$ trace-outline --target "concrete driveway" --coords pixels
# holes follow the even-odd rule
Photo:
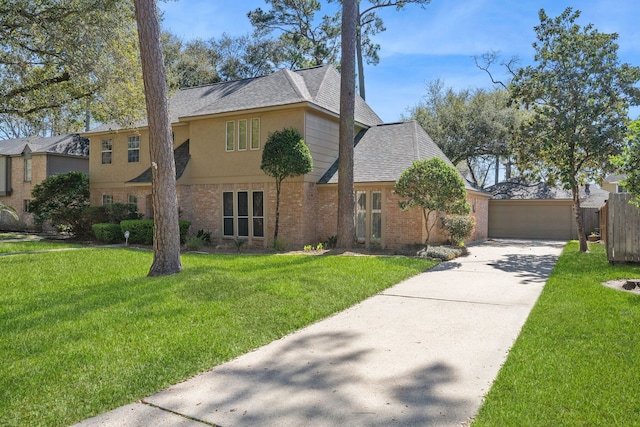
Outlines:
[[[82,422],[78,426],[378,426],[461,426],[474,416],[543,287],[563,247],[565,242],[496,240],[469,247],[470,255],[446,263],[401,283],[349,309],[186,381],[137,402]]]

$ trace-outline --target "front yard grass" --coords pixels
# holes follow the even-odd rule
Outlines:
[[[607,261],[604,245],[591,245],[591,253],[579,253],[577,243],[572,241],[565,249],[489,393],[472,426],[640,426],[640,295],[615,290],[600,285],[604,281],[626,278],[640,278],[640,266],[610,266]]]
[[[67,425],[137,400],[346,308],[392,285],[433,266],[435,262],[411,258],[290,255],[182,255],[183,272],[173,276],[153,278],[146,277],[152,258],[151,252],[130,249],[98,248],[0,257],[3,277],[0,284],[0,424],[10,426]]]
[[[41,240],[43,241],[37,240],[29,241],[29,240],[14,242],[2,242],[0,239],[0,255],[9,254],[50,250],[77,248],[82,246],[79,244]]]

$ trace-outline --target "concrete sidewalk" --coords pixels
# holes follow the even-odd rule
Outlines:
[[[474,416],[536,300],[563,247],[564,242],[498,240],[470,247],[470,255],[446,263],[401,283],[349,309],[186,381],[132,404],[81,422],[78,426],[302,426],[461,426]]]

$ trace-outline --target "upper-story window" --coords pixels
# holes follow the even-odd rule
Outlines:
[[[252,118],[251,121],[251,148],[252,150],[259,149],[260,147],[260,119],[258,118]]]
[[[260,118],[252,118],[250,119],[241,119],[237,121],[237,128],[236,125],[236,121],[226,121],[226,141],[225,145],[227,153],[235,150],[240,151],[246,151],[247,149],[256,150],[260,149]]]
[[[128,136],[128,163],[136,163],[140,161],[140,137],[137,135],[133,136]]]
[[[101,163],[104,164],[111,164],[112,162],[112,158],[113,146],[112,139],[105,139],[101,141]]]
[[[247,127],[247,121],[248,120],[244,119],[238,121],[238,149],[239,151],[243,151],[247,149],[247,140],[248,136]]]
[[[32,159],[30,158],[25,158],[24,161],[24,181],[27,182],[31,182],[32,180]]]
[[[234,150],[235,142],[235,122],[233,121],[230,121],[226,122],[226,151],[232,151]]]

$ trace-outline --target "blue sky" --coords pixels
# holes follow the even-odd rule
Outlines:
[[[619,55],[620,60],[640,67],[640,2],[636,0],[443,0],[433,0],[425,9],[410,4],[397,13],[394,8],[381,9],[379,15],[383,18],[387,31],[377,35],[374,40],[381,45],[380,62],[377,66],[365,66],[367,102],[387,122],[398,121],[403,113],[420,102],[426,91],[427,83],[436,79],[444,80],[445,86],[457,89],[492,86],[488,76],[474,65],[473,57],[492,50],[497,51],[506,59],[516,55],[522,64],[528,64],[534,59],[531,45],[535,39],[533,27],[539,23],[538,12],[543,7],[549,16],[557,16],[567,7],[581,10],[580,25],[592,24],[601,32],[618,33]],[[158,3],[164,14],[164,27],[184,39],[219,37],[224,32],[236,36],[249,33],[252,28],[246,16],[248,11],[258,8],[269,9],[264,0],[220,1],[202,0],[178,0]],[[325,4],[327,13],[335,11],[336,4]],[[640,111],[634,107],[631,118],[636,118]]]

